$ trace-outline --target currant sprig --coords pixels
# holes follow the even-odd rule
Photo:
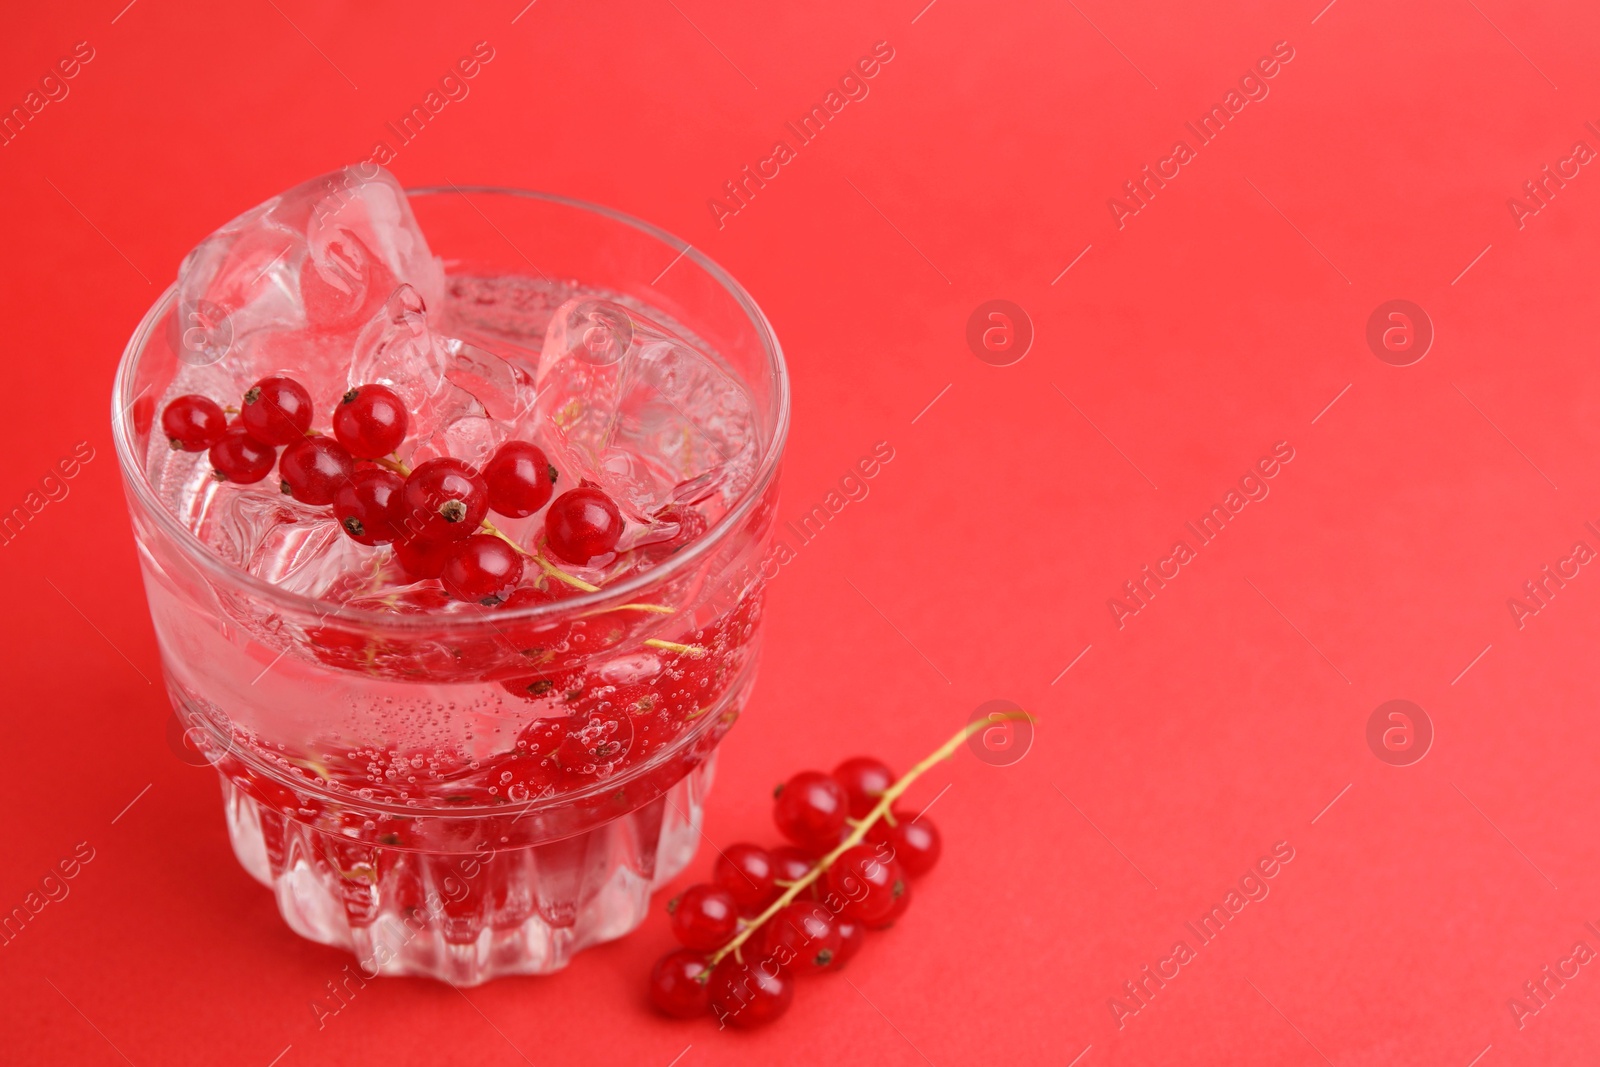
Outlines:
[[[683,947],[658,960],[650,976],[651,1000],[660,1011],[678,1018],[715,1013],[720,1023],[744,1027],[760,1026],[780,1016],[793,1000],[793,975],[837,970],[861,947],[866,931],[891,925],[910,904],[908,877],[923,875],[937,862],[941,846],[937,830],[924,815],[895,817],[894,804],[919,777],[957,751],[970,737],[1000,721],[1034,721],[1030,714],[1018,710],[969,724],[899,778],[877,759],[861,756],[843,762],[830,774],[805,770],[779,787],[773,812],[778,828],[795,844],[770,851],[751,844],[734,844],[719,855],[711,883],[692,886],[668,904],[673,932]],[[825,877],[830,892],[820,899],[802,897]]]
[[[523,581],[525,560],[533,560],[545,576],[586,593],[601,588],[557,566],[546,553],[580,566],[615,552],[625,526],[619,508],[604,491],[587,483],[551,499],[559,474],[540,448],[527,441],[507,441],[495,450],[481,471],[460,460],[442,456],[412,468],[395,456],[409,429],[409,414],[402,399],[385,385],[369,384],[347,390],[333,413],[331,436],[313,429],[313,405],[308,389],[290,377],[273,375],[259,380],[245,392],[239,408],[223,408],[207,397],[191,394],[174,398],[163,411],[162,428],[173,450],[207,451],[216,479],[245,485],[261,481],[277,463],[281,490],[303,504],[331,506],[342,530],[356,542],[371,546],[392,544],[403,569],[414,579],[437,578],[452,597],[492,607],[507,600]],[[531,549],[518,543],[488,519],[488,512],[523,519],[545,508],[543,537]],[[673,615],[667,605],[629,604],[614,609]],[[658,646],[693,655],[700,647],[664,642]]]
[[[962,744],[977,733],[990,728],[997,721],[1033,721],[1033,717],[1025,712],[1003,713],[969,724],[886,788],[878,801],[863,819],[846,819],[853,828],[837,846],[821,858],[806,874],[792,882],[779,897],[726,944],[712,954],[709,961],[713,967],[729,954],[738,950],[761,927],[831,868],[840,857],[863,841],[873,825],[889,816],[891,806],[916,780],[937,764],[952,757]]]

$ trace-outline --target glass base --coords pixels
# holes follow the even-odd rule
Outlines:
[[[469,853],[433,853],[360,845],[294,820],[261,805],[226,776],[222,780],[226,818],[236,857],[250,874],[275,892],[280,912],[291,929],[305,938],[353,952],[364,974],[428,976],[459,986],[473,986],[503,975],[545,974],[563,968],[580,949],[628,934],[645,919],[652,891],[681,872],[697,850],[704,802],[714,775],[714,752],[676,784],[643,807],[574,836],[533,846]]]

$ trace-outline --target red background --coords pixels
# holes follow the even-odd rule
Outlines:
[[[82,439],[96,457],[1,553],[7,756],[0,780],[0,909],[12,909],[82,840],[94,861],[0,955],[0,1040],[11,1063],[492,1063],[1009,1063],[1534,1064],[1590,1062],[1600,1047],[1600,963],[1589,963],[1520,1028],[1507,1002],[1581,940],[1600,950],[1600,783],[1595,776],[1600,579],[1587,566],[1520,629],[1506,602],[1600,523],[1594,291],[1600,181],[1587,166],[1520,228],[1506,202],[1600,121],[1594,7],[1479,0],[1253,2],[1207,12],[1189,4],[833,2],[761,11],[709,0],[388,5],[271,0],[234,5],[103,2],[14,8],[0,37],[0,102],[9,108],[82,39],[96,56],[0,155],[6,352],[0,506],[9,511]],[[807,983],[781,1023],[754,1035],[659,1020],[643,1004],[644,973],[670,942],[663,914],[552,978],[498,981],[463,995],[429,980],[376,981],[319,1031],[310,1005],[348,957],[294,937],[229,852],[211,773],[174,759],[163,736],[168,714],[108,433],[109,382],[124,341],[188,248],[226,218],[307,177],[358,159],[479,40],[496,57],[392,164],[404,182],[535,187],[611,205],[676,231],[740,277],[773,319],[794,375],[784,518],[807,512],[880,440],[896,458],[775,581],[762,681],[724,756],[705,826],[711,841],[771,840],[764,796],[786,774],[866,750],[908,766],[991,698],[1017,700],[1043,720],[1027,757],[1001,769],[963,753],[916,788],[946,836],[946,856],[898,927],[875,939],[843,975]],[[1105,603],[1280,440],[1296,457],[1208,548],[1120,630]],[[1270,889],[1120,1029],[1107,1004],[1279,840],[1296,850]],[[882,40],[895,50],[869,89],[720,230],[706,202]],[[1119,230],[1106,203],[1281,40],[1295,55],[1219,137]],[[1404,369],[1379,361],[1364,341],[1368,314],[1393,297],[1420,303],[1437,331],[1427,358]],[[967,317],[994,297],[1022,305],[1037,333],[1026,359],[997,369],[967,349]],[[1390,767],[1367,748],[1368,715],[1394,697],[1419,703],[1438,734],[1421,763]]]

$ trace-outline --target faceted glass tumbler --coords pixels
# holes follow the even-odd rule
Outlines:
[[[476,615],[380,614],[302,597],[233,567],[209,550],[163,503],[145,462],[159,406],[199,328],[215,338],[217,323],[178,323],[172,288],[149,310],[126,348],[114,385],[114,434],[169,695],[191,742],[220,773],[227,825],[240,864],[274,893],[285,921],[302,936],[354,952],[367,973],[426,975],[459,985],[559,969],[580,949],[628,933],[643,920],[652,890],[681,871],[694,855],[717,744],[744,708],[758,662],[765,557],[772,530],[790,397],[780,348],[762,312],[736,281],[685,242],[616,212],[560,197],[505,189],[455,187],[412,191],[413,210],[448,276],[443,331],[532,366],[552,307],[542,295],[554,278],[605,290],[673,322],[747,385],[756,416],[758,466],[746,489],[711,529],[655,568],[567,600]],[[633,713],[618,718],[629,756],[609,775],[531,794],[525,787],[463,790],[450,775],[430,774],[426,752],[456,751],[475,768],[527,722],[625,687]],[[360,754],[382,753],[388,777],[373,789]]]

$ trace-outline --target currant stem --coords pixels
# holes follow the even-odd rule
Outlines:
[[[654,638],[643,640],[645,645],[671,651],[697,659],[701,658],[708,652],[704,646],[678,643]]]
[[[385,457],[372,460],[375,464],[391,471],[399,474],[403,477],[408,477],[411,472],[411,468],[403,462],[395,459]]]
[[[529,554],[536,561],[546,574],[573,587],[585,592],[593,592],[598,591],[599,587],[566,572],[555,566],[541,552],[535,551]]]
[[[520,554],[534,560],[548,575],[585,592],[595,592],[600,588],[554,566],[537,550],[529,551],[486,519],[480,525],[481,531],[504,541]]]
[[[938,763],[953,756],[958,748],[971,737],[999,721],[1035,721],[1032,715],[1024,711],[997,713],[970,723],[927,757],[914,766],[885,790],[878,802],[843,841],[815,864],[807,874],[790,884],[787,890],[763,912],[751,921],[733,938],[709,957],[708,967],[715,967],[723,958],[737,950],[758,929],[797,897],[805,889],[819,878],[844,852],[860,843],[870,828],[889,813],[891,806],[915,780]]]

